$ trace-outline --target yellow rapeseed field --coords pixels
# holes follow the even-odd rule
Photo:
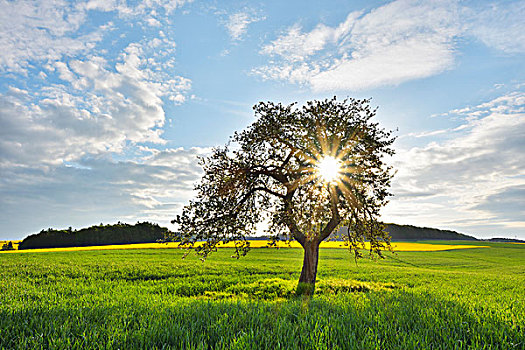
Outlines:
[[[22,240],[0,240],[0,248],[2,247],[4,243],[12,242],[11,243],[13,244],[13,248],[16,249],[18,249],[18,246],[21,241]]]
[[[77,251],[100,250],[131,249],[158,249],[179,248],[179,243],[144,243],[140,244],[133,244],[113,245],[97,246],[75,247],[53,248],[33,249],[6,251],[0,253],[23,253],[46,252],[58,252]],[[394,242],[392,245],[394,251],[438,251],[458,249],[479,248],[489,248],[488,246],[476,245],[463,245],[441,244],[413,243],[414,242]],[[343,242],[335,241],[321,242],[321,248],[347,249]],[[249,245],[253,248],[262,248],[267,247],[268,241],[262,240],[252,240]],[[289,243],[279,242],[277,247],[284,248],[301,248],[300,244],[295,241]],[[234,247],[234,242],[221,245],[221,247]],[[369,244],[365,243],[365,249],[369,249]]]
[[[488,248],[488,246],[457,245],[439,244],[414,243],[412,242],[402,242],[396,243],[395,241],[392,245],[394,251],[438,251],[456,249],[481,248]],[[321,248],[332,248],[347,249],[348,247],[344,245],[344,242],[338,241],[321,242]],[[249,241],[252,248],[259,248],[266,247],[269,241],[260,241]],[[301,245],[296,241],[292,241],[289,245],[284,242],[279,242],[278,246],[282,247],[301,248]],[[234,247],[234,243],[230,243],[222,246],[230,247]],[[369,249],[371,245],[367,242],[365,245],[365,249]]]

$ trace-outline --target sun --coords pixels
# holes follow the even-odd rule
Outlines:
[[[330,183],[336,181],[340,176],[341,166],[339,160],[331,156],[325,156],[318,162],[317,166],[317,170],[320,176],[325,182]]]

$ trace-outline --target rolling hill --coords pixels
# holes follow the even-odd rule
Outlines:
[[[427,240],[478,240],[477,238],[464,234],[449,230],[442,230],[434,228],[411,226],[413,225],[401,225],[391,223],[387,224],[385,230],[390,234],[392,241],[404,241]]]
[[[117,244],[146,243],[154,242],[163,238],[168,229],[155,224],[145,222],[134,225],[119,223],[115,225],[104,225],[94,226],[78,230],[57,230],[53,229],[43,230],[39,233],[28,236],[20,243],[18,249],[70,247]],[[474,237],[449,230],[443,230],[425,227],[419,227],[408,225],[401,225],[388,223],[385,230],[390,234],[392,241],[448,240],[468,240],[472,241],[479,240]],[[346,229],[342,227],[334,237],[340,236]],[[248,239],[265,239],[268,237],[251,237]]]
[[[43,230],[40,233],[31,235],[25,238],[17,248],[21,250],[26,249],[45,248],[68,247],[74,247],[121,244],[144,243],[156,242],[158,240],[163,238],[168,229],[148,222],[143,222],[132,225],[120,223],[113,225],[99,225],[77,230],[68,229],[64,230],[57,230],[53,229]]]

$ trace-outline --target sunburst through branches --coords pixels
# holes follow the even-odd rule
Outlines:
[[[336,181],[340,176],[341,169],[339,160],[331,156],[326,156],[321,159],[317,165],[317,171],[322,179],[323,180],[328,183],[332,183]]]
[[[322,123],[316,124],[315,138],[308,147],[300,152],[301,157],[305,162],[305,166],[301,168],[303,176],[296,185],[299,186],[311,182],[317,185],[309,189],[314,192],[322,208],[324,204],[320,197],[330,198],[330,188],[336,189],[341,192],[349,205],[356,209],[361,207],[362,203],[358,200],[355,193],[357,190],[354,186],[359,186],[354,177],[358,177],[361,169],[356,158],[362,156],[363,150],[358,147],[363,130],[359,127],[355,128],[350,133],[342,127],[329,131]]]

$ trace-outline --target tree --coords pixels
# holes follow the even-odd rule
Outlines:
[[[14,247],[12,242],[10,241],[6,242],[2,245],[1,251],[2,250],[14,250]]]
[[[189,249],[194,250],[205,259],[220,243],[235,242],[235,258],[245,255],[250,247],[246,238],[256,232],[258,224],[265,224],[274,244],[281,238],[298,241],[304,249],[304,260],[297,291],[300,294],[310,295],[314,292],[319,254],[319,244],[339,228],[345,226],[343,237],[356,259],[362,256],[361,250],[369,240],[371,254],[381,255],[381,250],[390,247],[389,237],[378,218],[380,208],[387,203],[388,191],[393,170],[384,164],[383,157],[395,153],[391,147],[395,138],[371,120],[377,112],[369,106],[369,100],[347,99],[341,102],[335,98],[322,101],[311,101],[302,107],[262,102],[254,106],[257,120],[245,130],[234,135],[226,146],[214,149],[209,157],[200,159],[205,173],[196,187],[197,195],[172,222],[180,228],[166,239],[179,241]]]

